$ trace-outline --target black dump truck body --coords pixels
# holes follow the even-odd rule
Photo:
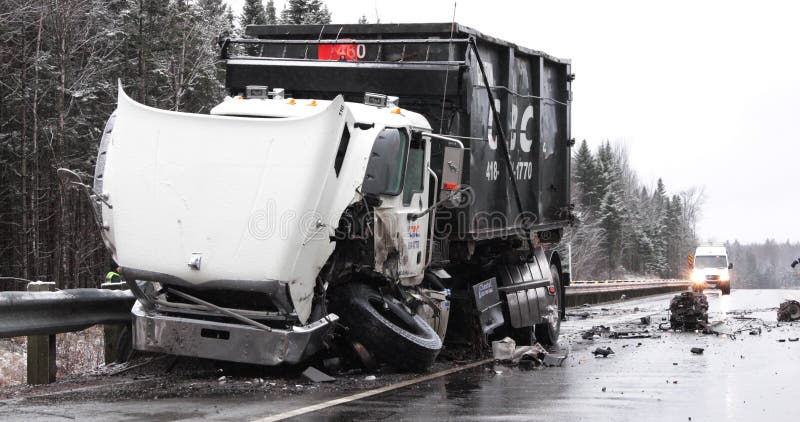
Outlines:
[[[248,85],[260,85],[285,89],[287,94],[300,98],[330,99],[342,93],[347,101],[363,101],[365,92],[374,92],[399,97],[399,106],[425,115],[435,132],[459,139],[466,148],[461,184],[473,188],[468,206],[441,213],[437,219],[437,229],[446,239],[483,241],[503,237],[524,235],[525,231],[509,173],[512,168],[528,230],[539,234],[539,239],[546,242],[558,241],[560,230],[570,220],[570,111],[572,75],[569,62],[487,36],[462,25],[446,23],[424,24],[284,25],[248,26],[245,33],[252,39],[229,41],[222,52],[227,61],[226,85],[231,95],[243,94]],[[504,157],[483,77],[488,79],[505,136],[510,161]],[[446,180],[444,148],[432,151],[432,166],[442,182]],[[481,71],[473,46],[477,48],[485,70],[485,76]]]

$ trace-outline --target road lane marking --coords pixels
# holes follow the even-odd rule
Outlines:
[[[342,404],[362,399],[406,387],[438,378],[489,363],[495,360],[491,358],[490,358],[438,372],[418,378],[412,379],[367,391],[301,408],[254,420],[250,422],[270,422],[279,421],[294,417],[314,412]]]

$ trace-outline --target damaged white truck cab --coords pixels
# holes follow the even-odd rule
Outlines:
[[[554,247],[571,218],[569,188],[570,63],[485,36],[469,28],[447,24],[373,25],[328,26],[248,26],[249,40],[228,40],[223,46],[229,96],[206,115],[157,110],[135,102],[120,89],[117,109],[107,125],[100,144],[94,184],[104,240],[138,300],[133,310],[133,344],[135,349],[267,365],[299,362],[322,350],[353,350],[365,363],[375,358],[401,369],[424,370],[432,364],[444,344],[479,349],[493,337],[512,336],[521,344],[557,342],[567,277]]]

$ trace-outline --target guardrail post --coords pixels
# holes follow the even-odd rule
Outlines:
[[[127,358],[132,346],[131,334],[129,324],[107,324],[103,326],[104,338],[104,359],[106,364],[110,364],[116,362],[122,362]],[[127,282],[119,282],[115,283],[107,282],[101,284],[101,289],[110,290],[128,290]],[[127,326],[128,330],[128,336],[122,335]]]
[[[46,335],[29,336],[27,340],[27,382],[32,385],[43,384],[47,384],[55,381],[56,377],[56,338],[55,334]],[[30,292],[50,292],[55,291],[55,282],[44,282],[38,281],[27,284],[27,290]]]

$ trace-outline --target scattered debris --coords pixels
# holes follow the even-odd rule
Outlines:
[[[778,339],[778,342],[783,342],[781,343],[786,342],[786,340],[786,339],[781,338],[783,339]]]
[[[544,366],[551,367],[560,367],[569,355],[567,350],[563,355],[559,355],[547,353],[544,357],[543,362]]]
[[[326,382],[331,382],[336,380],[332,377],[313,367],[314,366],[310,366],[301,373],[306,378],[315,383]]]
[[[376,376],[374,375],[369,375],[364,378],[365,381],[374,381],[376,380]]]
[[[703,348],[696,347],[692,347],[690,351],[691,351],[691,353],[699,355],[703,354],[704,350]]]
[[[793,300],[786,300],[780,304],[777,313],[777,320],[781,322],[787,322],[791,321],[800,320],[800,302]]]
[[[793,342],[797,342],[800,338],[789,338],[788,341]]]
[[[613,350],[609,347],[605,348],[606,349],[598,347],[592,352],[595,357],[601,356],[605,358],[612,354],[614,354]]]
[[[691,292],[684,292],[673,297],[670,304],[670,325],[673,330],[681,329],[682,330],[696,330],[701,322],[708,323],[708,302],[706,296],[701,293]]]
[[[593,326],[590,330],[588,330],[582,334],[582,338],[586,340],[592,339],[596,336],[600,337],[603,333],[607,333],[611,332],[611,328],[601,325],[597,326]]]
[[[650,325],[651,323],[651,316],[640,317],[641,324],[646,325]]]
[[[537,343],[531,346],[517,346],[513,339],[507,337],[501,340],[492,342],[492,351],[494,359],[506,365],[518,365],[523,369],[533,369],[540,366],[561,366],[568,355],[568,350],[563,355],[550,353],[543,347]]]
[[[566,316],[571,317],[579,317],[582,319],[587,319],[592,315],[588,312],[583,312],[581,313],[566,313]]]
[[[504,339],[496,341],[492,341],[492,355],[495,360],[504,361],[508,361],[512,360],[516,348],[516,344],[514,340],[506,336]]]
[[[719,334],[733,336],[734,332],[726,325],[725,321],[715,321],[711,323],[707,323],[701,322],[700,324],[703,328],[703,332],[707,334]]]
[[[606,387],[602,387],[602,391],[601,389],[602,392],[606,392],[607,388]]]
[[[612,331],[609,336],[609,338],[616,339],[628,339],[647,338],[651,338],[654,336],[647,330],[640,331]]]

